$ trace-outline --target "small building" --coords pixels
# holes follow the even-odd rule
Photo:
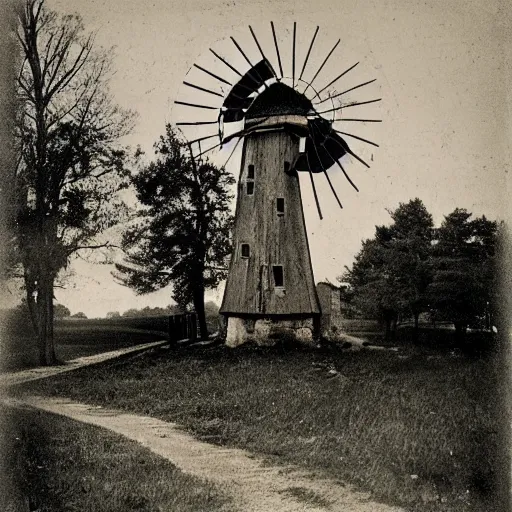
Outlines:
[[[342,322],[343,317],[340,290],[340,288],[329,282],[319,282],[316,287],[321,309],[321,313],[320,330],[322,335],[334,332],[341,332],[343,327]]]

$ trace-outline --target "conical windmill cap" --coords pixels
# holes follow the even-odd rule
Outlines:
[[[268,116],[287,115],[294,115],[307,116],[309,112],[313,109],[312,103],[307,97],[281,82],[276,82],[270,86],[257,97],[246,113],[246,119],[249,119]]]

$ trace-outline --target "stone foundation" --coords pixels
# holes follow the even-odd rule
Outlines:
[[[314,320],[312,317],[299,319],[275,318],[245,318],[230,316],[227,320],[226,345],[230,347],[235,347],[250,342],[254,343],[260,346],[270,346],[274,345],[279,341],[294,342],[311,345],[315,343],[315,335]]]

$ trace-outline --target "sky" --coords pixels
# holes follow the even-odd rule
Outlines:
[[[335,281],[361,247],[361,241],[374,235],[375,225],[391,221],[387,210],[418,196],[438,223],[457,206],[494,219],[504,217],[510,164],[506,157],[511,132],[508,123],[510,106],[505,79],[511,75],[504,56],[512,30],[512,11],[507,2],[472,0],[387,0],[340,2],[332,0],[256,1],[162,0],[144,3],[133,0],[46,0],[49,7],[62,12],[78,12],[89,30],[98,30],[97,43],[105,47],[116,46],[113,58],[117,72],[111,83],[111,90],[120,106],[138,111],[137,127],[124,142],[133,146],[139,145],[151,156],[153,143],[164,131],[165,123],[185,119],[206,119],[204,112],[183,112],[173,105],[174,100],[190,98],[181,81],[206,80],[190,70],[194,63],[201,63],[225,77],[235,77],[207,51],[212,46],[242,69],[245,63],[228,38],[233,35],[254,61],[259,54],[247,26],[252,25],[264,50],[277,68],[269,20],[275,22],[286,74],[290,74],[293,22],[297,21],[297,57],[300,67],[317,24],[320,30],[304,76],[308,81],[337,40],[342,40],[314,84],[323,86],[352,64],[360,62],[336,87],[349,87],[374,78],[376,82],[347,96],[347,100],[360,101],[382,98],[381,102],[350,109],[351,117],[382,119],[382,123],[337,123],[337,128],[369,139],[379,144],[377,148],[349,138],[351,148],[371,164],[370,170],[348,156],[345,167],[360,190],[353,190],[336,167],[328,171],[344,208],[340,210],[325,180],[316,179],[324,219],[319,220],[307,175],[300,178],[315,280]],[[123,311],[131,307],[162,306],[170,303],[170,288],[144,297],[114,282],[110,266],[91,264],[79,259],[74,261],[66,289],[56,289],[56,298],[73,312],[82,311],[91,317],[104,316],[109,311]],[[238,149],[227,168],[238,177],[240,154]],[[206,296],[220,304],[222,297],[222,287]],[[221,162],[228,153],[224,150],[211,157]]]

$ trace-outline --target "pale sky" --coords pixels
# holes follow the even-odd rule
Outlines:
[[[437,223],[457,206],[479,215],[502,219],[506,195],[505,178],[510,165],[506,158],[507,133],[507,70],[504,59],[507,33],[512,32],[511,11],[508,2],[472,0],[394,0],[339,2],[332,0],[259,1],[157,0],[145,3],[133,0],[46,0],[49,6],[63,12],[79,12],[87,28],[99,30],[97,42],[105,46],[116,45],[116,75],[111,89],[119,105],[139,112],[138,125],[126,142],[134,146],[139,144],[151,155],[153,142],[163,133],[166,122],[176,121],[181,114],[172,103],[186,95],[180,84],[194,62],[213,63],[213,56],[207,50],[213,46],[238,65],[232,43],[224,40],[232,34],[255,60],[259,54],[247,26],[252,24],[265,51],[277,68],[269,20],[276,24],[285,68],[291,61],[291,31],[296,20],[298,33],[297,66],[301,66],[316,25],[321,28],[304,77],[309,79],[338,38],[342,41],[314,84],[322,87],[356,61],[361,63],[336,86],[341,90],[376,77],[376,83],[361,89],[346,99],[363,101],[383,97],[382,102],[346,110],[347,117],[383,119],[382,123],[337,123],[338,128],[378,142],[379,149],[348,138],[351,148],[371,164],[371,170],[348,158],[345,167],[361,191],[357,194],[334,167],[329,173],[345,209],[340,210],[321,175],[315,180],[325,218],[319,221],[307,175],[301,177],[306,222],[316,282],[327,279],[334,281],[361,248],[361,240],[373,236],[375,225],[389,222],[386,210],[417,196],[422,199]],[[91,265],[79,260],[73,264],[74,275],[67,290],[56,290],[56,298],[74,312],[83,311],[89,316],[103,316],[109,311],[123,311],[131,307],[162,306],[170,303],[170,289],[142,297],[113,282],[108,266]],[[239,158],[233,158],[228,168],[238,176]],[[211,63],[225,77],[234,78],[227,68]],[[204,112],[186,112],[191,119],[205,119]],[[206,297],[221,304],[221,290]]]

